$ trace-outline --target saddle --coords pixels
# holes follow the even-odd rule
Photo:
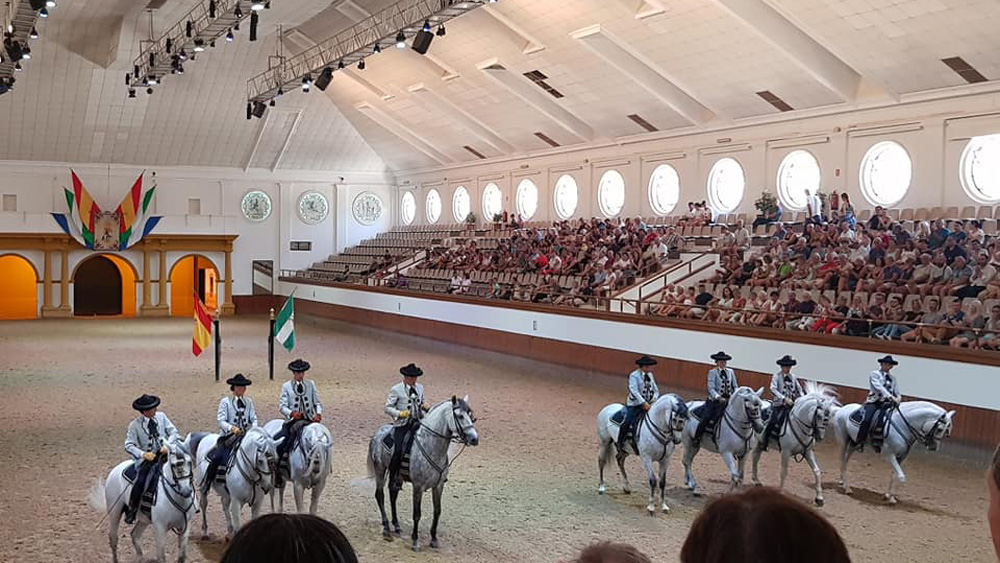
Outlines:
[[[716,420],[707,420],[705,423],[704,434],[712,437],[713,442],[717,444],[721,428],[722,427],[718,424],[725,415],[724,410]],[[699,422],[705,420],[705,412],[707,403],[703,403],[693,409],[689,410],[690,417]]]
[[[868,433],[868,438],[878,452],[881,448],[881,444],[885,437],[891,414],[893,408],[884,408],[879,410],[873,418]],[[850,423],[856,428],[855,433],[855,438],[864,418],[865,408],[863,405],[856,408],[849,416]],[[859,449],[863,447],[863,444],[854,443]]]
[[[416,428],[411,428],[407,433],[404,439],[403,446],[403,453],[400,459],[399,475],[402,480],[409,481],[409,469],[413,445],[416,433]],[[382,440],[383,447],[390,456],[393,454],[395,445],[394,432],[389,432]]]
[[[621,426],[624,422],[626,413],[626,409],[627,408],[623,407],[611,416],[610,420],[614,425]]]
[[[158,485],[162,475],[163,463],[158,463],[150,469],[151,475],[148,486],[141,496],[139,510],[142,513],[151,516],[151,510],[156,501],[158,494]],[[122,474],[126,481],[134,487],[138,474],[137,464],[133,463],[126,467]]]

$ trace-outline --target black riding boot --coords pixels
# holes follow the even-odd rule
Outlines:
[[[140,464],[136,473],[136,477],[131,490],[128,504],[125,513],[125,524],[134,524],[140,505],[142,496],[148,484],[148,476],[152,467],[152,463],[143,460]]]
[[[400,474],[401,465],[404,452],[404,445],[408,426],[393,427],[394,448],[389,468],[390,472],[390,487],[400,488],[402,484]]]

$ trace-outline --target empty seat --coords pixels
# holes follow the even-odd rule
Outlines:
[[[930,219],[930,211],[926,208],[919,208],[915,210],[914,221],[926,221]]]
[[[958,206],[951,206],[943,209],[942,213],[944,218],[951,219],[959,219],[965,216],[960,215]]]
[[[976,212],[976,208],[973,206],[967,206],[962,208],[961,212],[959,213],[959,217],[963,219],[972,219],[977,218]]]
[[[911,208],[906,208],[901,211],[899,218],[899,220],[906,221],[913,221],[915,214],[915,210]]]
[[[861,221],[868,221],[870,218],[872,214],[872,210],[870,209],[862,209],[858,216],[858,220]]]
[[[993,214],[993,208],[990,206],[980,206],[976,215],[976,219],[988,219],[992,218]]]
[[[892,208],[894,209],[887,209],[886,212],[889,217],[894,220],[898,221],[900,218],[900,213],[899,209],[898,209]]]

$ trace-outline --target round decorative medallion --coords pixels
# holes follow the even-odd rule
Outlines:
[[[356,220],[363,225],[370,225],[376,222],[380,218],[383,208],[382,200],[375,194],[370,192],[364,192],[355,197],[352,207],[353,215]]]
[[[241,209],[245,218],[251,221],[258,222],[266,220],[272,212],[272,203],[270,197],[265,192],[257,190],[253,190],[246,193],[243,198],[241,204]]]
[[[321,193],[316,191],[307,191],[300,196],[298,204],[298,216],[305,224],[314,225],[321,223],[327,216],[329,211],[329,206],[327,198]]]

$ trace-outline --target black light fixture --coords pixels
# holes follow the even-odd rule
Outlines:
[[[257,40],[257,29],[259,21],[258,13],[255,11],[251,13],[250,22],[249,41],[253,42]]]
[[[209,16],[212,20],[216,18],[216,4],[215,0],[210,0],[209,3],[209,9],[208,7]]]
[[[146,84],[149,86],[154,86],[158,84],[158,80],[156,76],[152,74],[151,74],[147,77]]]
[[[195,53],[199,53],[205,51],[204,41],[200,39],[196,39],[194,42],[194,47],[193,49]]]
[[[28,36],[32,39],[38,39],[39,35],[36,28],[33,26]]]
[[[185,31],[186,37],[191,38],[193,35],[193,25],[194,27],[193,21],[189,20],[186,24],[186,29]]]
[[[396,48],[401,49],[406,49],[406,37],[403,31],[399,31],[395,39],[395,44]]]
[[[364,70],[366,65],[364,59],[360,59],[357,65],[358,70]]]
[[[425,20],[424,24],[423,25],[422,30],[426,32],[430,32],[432,29],[431,25],[429,20]]]
[[[173,43],[172,39],[168,37],[165,41],[165,50],[168,54],[172,53],[173,49]]]
[[[246,109],[246,117],[247,121],[252,119],[252,115],[253,107],[251,102],[247,102]]]
[[[314,85],[321,91],[325,91],[331,82],[333,77],[333,69],[329,67],[325,67],[319,76],[316,80]]]
[[[277,94],[279,97],[284,95],[284,92],[282,87],[279,87]]]
[[[236,21],[234,24],[233,29],[235,31],[239,31],[240,29],[240,21]]]
[[[216,43],[214,39],[210,41],[210,47],[214,48],[216,47]]]
[[[376,43],[374,46],[373,52],[375,53],[379,53],[381,52],[381,48],[379,43]]]
[[[271,107],[275,107],[276,105],[275,99],[273,97],[269,102],[269,106]]]
[[[183,62],[184,61],[188,59],[188,55],[184,49],[183,49],[179,52],[178,57],[178,59]]]
[[[446,30],[444,25],[440,25],[436,33],[437,37],[442,37],[446,35]]]
[[[22,48],[22,54],[21,58],[24,60],[28,60],[31,59],[31,52],[30,47],[29,47],[25,44]]]
[[[30,5],[32,10],[39,10],[44,7],[45,7],[45,0],[30,0],[29,3]]]
[[[22,67],[20,61],[17,61],[14,66],[15,71],[21,71],[22,69]]]
[[[338,63],[338,69],[343,69],[345,68],[345,64],[343,60],[341,59]]]
[[[128,97],[131,98],[135,98],[136,96],[136,90],[133,88],[129,88],[128,91]]]
[[[306,74],[302,80],[302,91],[308,93],[313,82],[310,74]]]
[[[58,5],[57,4],[56,0],[46,0],[46,6],[49,8],[54,8]]]
[[[234,39],[234,35],[232,29],[228,30],[225,38],[227,43],[232,43]]]
[[[154,91],[152,87],[148,87],[146,91],[147,95],[151,95],[155,92]]]
[[[243,17],[243,13],[238,2],[234,10],[234,16],[238,19],[242,19]]]
[[[252,113],[253,117],[262,118],[267,108],[267,107],[264,103],[257,101],[253,102]]]
[[[48,9],[43,7],[38,13],[39,17],[43,18],[47,18],[49,15]]]

